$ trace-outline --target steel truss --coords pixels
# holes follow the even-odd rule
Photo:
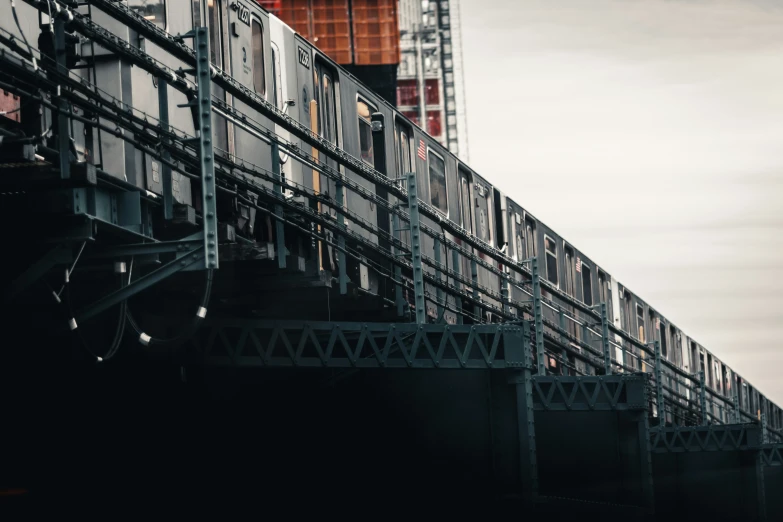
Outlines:
[[[607,321],[605,304],[590,308],[558,290],[539,276],[535,259],[528,264],[515,262],[451,222],[442,220],[436,210],[405,188],[322,138],[231,78],[226,72],[209,66],[207,32],[202,28],[189,35],[170,35],[122,4],[107,0],[91,0],[91,4],[138,32],[192,69],[174,70],[127,43],[62,2],[50,0],[60,8],[54,20],[58,53],[53,64],[40,57],[41,70],[30,65],[31,55],[15,41],[0,33],[0,41],[14,53],[1,52],[0,58],[13,76],[0,74],[4,88],[34,97],[26,88],[33,84],[55,96],[52,103],[40,97],[39,102],[54,112],[60,139],[68,138],[65,123],[70,118],[134,142],[134,146],[163,164],[163,208],[166,219],[172,217],[171,170],[199,181],[202,187],[202,254],[193,250],[194,238],[162,243],[153,237],[148,217],[149,208],[162,203],[100,172],[85,175],[87,188],[70,189],[72,197],[86,201],[82,216],[129,234],[128,244],[88,254],[95,259],[176,251],[178,263],[172,262],[151,277],[106,296],[81,313],[85,318],[181,270],[218,267],[215,194],[219,191],[243,198],[230,184],[258,196],[258,201],[242,201],[275,220],[279,267],[286,267],[283,223],[334,247],[341,256],[364,260],[345,240],[376,252],[391,268],[372,266],[399,289],[404,285],[403,270],[413,281],[417,322],[423,322],[425,300],[438,304],[440,319],[445,309],[480,323],[482,310],[490,311],[507,322],[531,321],[537,374],[542,377],[548,372],[545,356],[553,356],[565,368],[569,355],[608,376],[617,371],[627,372],[629,368],[612,357],[613,347],[627,353],[633,348],[654,358],[655,404],[660,418],[673,408],[699,412],[703,424],[722,421],[709,412],[707,402],[720,401],[734,415],[734,421],[757,420],[732,400],[707,387],[702,376],[691,375],[661,357],[658,342],[649,347]],[[422,254],[419,240],[405,245],[397,235],[387,234],[394,251],[384,254],[373,244],[345,226],[345,221],[380,236],[382,232],[347,209],[340,211],[336,222],[305,207],[296,207],[281,196],[285,188],[327,205],[335,203],[282,180],[274,165],[271,172],[213,154],[210,140],[185,135],[168,125],[167,111],[161,110],[160,120],[138,113],[83,80],[71,77],[62,60],[64,24],[159,79],[160,108],[165,107],[168,87],[185,93],[197,109],[198,127],[209,124],[212,110],[232,119],[238,126],[334,180],[341,190],[350,190],[388,210],[400,227],[408,225],[446,246],[446,260]],[[349,349],[349,337],[320,338],[326,331],[299,333],[278,333],[277,341],[253,356],[246,353],[252,348],[258,351],[254,327],[240,327],[240,337],[233,340],[226,329],[209,345],[223,351],[226,363],[267,365],[286,360],[292,365],[323,365],[401,364],[425,367],[511,367],[519,361],[507,358],[505,341],[511,334],[505,325],[495,332],[470,335],[456,330],[433,341],[434,332],[413,335],[413,340],[398,342],[399,358],[372,345],[388,338],[365,332],[363,344]],[[198,80],[211,77],[218,85],[329,158],[354,171],[409,207],[382,200],[321,160],[308,155],[228,105],[210,98],[209,83]],[[61,141],[58,176],[80,183],[78,165],[68,159],[66,141]],[[52,264],[49,254],[16,281],[11,291],[16,294]],[[499,278],[501,291],[497,293],[479,285],[475,272],[479,267]],[[564,326],[566,318],[582,327],[583,339],[572,339]],[[531,300],[517,303],[509,298],[509,285],[521,289]],[[559,312],[560,324],[553,324],[543,317],[544,307]],[[459,255],[469,259],[473,274],[459,274]],[[295,215],[317,224],[321,235],[298,224]],[[304,343],[298,352],[282,340],[292,336]],[[76,116],[71,107],[83,108],[102,119]],[[433,229],[420,221],[418,215],[436,221],[443,231]],[[764,434],[780,440],[782,433],[767,426]],[[24,0],[45,11],[51,2]],[[185,263],[183,253],[199,256],[198,263]],[[341,262],[340,289],[345,294],[346,276]],[[541,298],[542,288],[551,293],[557,301]],[[183,38],[195,38],[194,50],[183,43]],[[576,309],[583,317],[563,311],[563,305]],[[274,189],[260,186],[255,179],[270,182]],[[103,216],[98,210],[106,208],[120,208]],[[436,288],[437,296],[430,295],[423,284]],[[446,295],[454,297],[457,309],[447,303]],[[397,292],[397,308],[402,313],[401,296]],[[463,244],[443,236],[444,230]],[[521,275],[524,282],[515,281],[514,275]],[[452,252],[453,268],[447,265]],[[425,264],[433,273],[421,269]]]

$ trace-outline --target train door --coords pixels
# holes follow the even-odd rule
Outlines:
[[[268,24],[270,36],[271,64],[267,69],[271,74],[271,96],[267,95],[267,99],[273,103],[277,109],[285,114],[289,113],[289,108],[295,105],[294,96],[289,95],[289,89],[286,51],[286,32],[282,23],[277,19],[270,16]],[[301,184],[301,172],[293,173],[287,152],[280,151],[279,156],[282,177],[288,182],[295,184]],[[281,126],[276,124],[275,133],[286,142],[290,142],[291,138],[290,132]],[[287,198],[294,198],[294,190],[286,189],[285,194]],[[303,201],[300,195],[300,202]]]
[[[477,234],[479,239],[492,246],[492,241],[491,210],[492,206],[491,197],[491,190],[482,183],[476,183],[475,187],[478,193],[476,199],[476,214]],[[485,258],[483,254],[479,253],[480,257]]]
[[[536,224],[534,220],[529,217],[525,217],[525,256],[528,258],[533,258],[538,256],[536,229]]]
[[[474,218],[472,194],[472,184],[473,178],[470,172],[460,164],[458,167],[458,179],[459,189],[460,225],[469,235],[474,236]],[[470,259],[466,256],[462,256],[462,261],[461,272],[467,279],[471,279],[471,264]],[[465,245],[466,249],[473,253],[472,247]]]
[[[316,57],[313,61],[313,99],[310,104],[310,124],[312,129],[322,138],[333,145],[338,146],[337,103],[336,85],[335,80],[336,76],[333,70]],[[336,193],[336,181],[314,170],[312,170],[313,191],[324,195],[328,199],[334,200]],[[333,271],[338,271],[337,258],[337,252],[329,245],[325,248],[321,247],[319,253],[322,268],[328,268]],[[333,158],[324,155],[319,158],[321,163],[326,165],[333,172],[338,172],[341,168]],[[316,204],[318,210],[336,216],[336,206]],[[318,151],[314,151],[314,156],[318,157]]]
[[[593,306],[593,292],[592,269],[588,264],[581,260],[577,260],[577,270],[581,275],[582,297],[582,302],[587,306]]]
[[[226,22],[226,12],[225,0],[211,0],[206,2],[206,20],[209,33],[211,63],[220,69],[224,69],[227,60],[224,41]],[[215,154],[226,156],[229,149],[229,131],[226,119],[213,113],[213,144]],[[226,91],[213,83],[212,88],[213,98],[223,102],[227,101]]]
[[[412,131],[410,127],[401,121],[396,120],[395,126],[396,168],[397,185],[402,188],[406,187],[406,177],[408,173],[414,172],[414,167],[412,161]],[[408,224],[400,223],[400,239],[404,245],[410,245],[410,233]],[[399,201],[403,208],[407,208],[407,201]]]

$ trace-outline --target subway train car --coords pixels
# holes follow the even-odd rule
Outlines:
[[[437,262],[423,266],[426,273],[450,288],[459,288],[461,281],[472,280],[478,290],[477,301],[469,305],[430,281],[425,285],[427,318],[434,322],[499,322],[518,314],[530,296],[527,279],[517,268],[531,258],[537,259],[546,303],[543,319],[571,350],[547,354],[546,364],[555,374],[595,374],[587,348],[600,346],[591,332],[593,319],[583,309],[606,305],[608,322],[640,342],[660,341],[661,356],[689,374],[703,370],[711,396],[733,399],[735,391],[744,412],[766,414],[772,427],[783,428],[781,411],[731,369],[550,227],[527,211],[523,205],[465,163],[280,20],[252,2],[236,0],[128,0],[129,9],[172,36],[203,26],[209,27],[211,64],[321,138],[403,188],[408,173],[415,173],[417,197],[436,212],[420,221],[436,234],[423,236],[422,251]],[[392,266],[380,252],[394,252],[393,237],[408,246],[411,240],[406,222],[395,224],[386,205],[406,205],[389,193],[385,184],[373,182],[354,167],[337,163],[260,112],[214,84],[213,139],[217,155],[268,171],[277,163],[285,183],[284,198],[293,205],[307,206],[335,221],[344,217],[346,228],[357,237],[346,246],[354,256],[343,256],[333,243],[287,233],[284,255],[307,277],[344,272],[358,290],[393,301],[396,288],[387,282]],[[139,67],[134,67],[89,40],[80,39],[76,53],[86,65],[72,71],[95,85],[101,93],[154,118],[160,118],[159,80]],[[104,171],[157,197],[162,193],[161,163],[111,132],[86,128],[76,122],[72,133],[76,155],[96,164]],[[276,234],[273,221],[240,198],[224,195],[218,218],[233,225],[238,236],[251,243],[273,243]],[[120,38],[174,69],[185,66],[131,27],[121,23],[87,1],[76,9]],[[16,36],[41,34],[36,43],[43,48],[52,37],[48,18],[30,5],[17,1],[19,28],[6,26]],[[624,371],[651,371],[651,357],[612,334],[613,360]],[[341,174],[344,184],[279,149],[277,153],[263,134],[268,129]],[[182,93],[170,88],[167,110],[171,127],[187,135],[195,133],[190,113],[180,108],[189,102]],[[176,203],[200,211],[201,196],[190,178],[173,173],[173,192]],[[51,115],[44,111],[40,114],[21,113],[21,118],[1,118],[0,126],[32,133],[51,125]],[[666,369],[668,392],[687,402],[695,399],[673,371]],[[729,421],[724,402],[708,400],[714,418]],[[485,249],[474,248],[445,226],[448,221]],[[8,2],[0,4],[0,16],[9,21],[14,16]],[[409,307],[413,305],[413,293],[406,289],[403,298]],[[460,252],[445,246],[453,243],[464,249]]]

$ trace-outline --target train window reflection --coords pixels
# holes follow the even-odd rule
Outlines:
[[[361,100],[357,100],[357,107],[359,126],[359,134],[361,154],[361,159],[370,165],[374,165],[374,157],[372,133],[371,120],[371,111],[369,105]]]
[[[128,7],[144,18],[162,29],[166,29],[166,9],[165,0],[128,0]]]
[[[432,205],[445,214],[448,214],[448,208],[446,190],[445,163],[442,158],[430,151],[429,154],[429,169],[430,191],[430,200]]]

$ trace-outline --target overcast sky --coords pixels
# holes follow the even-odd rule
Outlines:
[[[783,200],[783,1],[672,0],[461,0],[463,44],[470,164],[712,352],[783,407]]]

